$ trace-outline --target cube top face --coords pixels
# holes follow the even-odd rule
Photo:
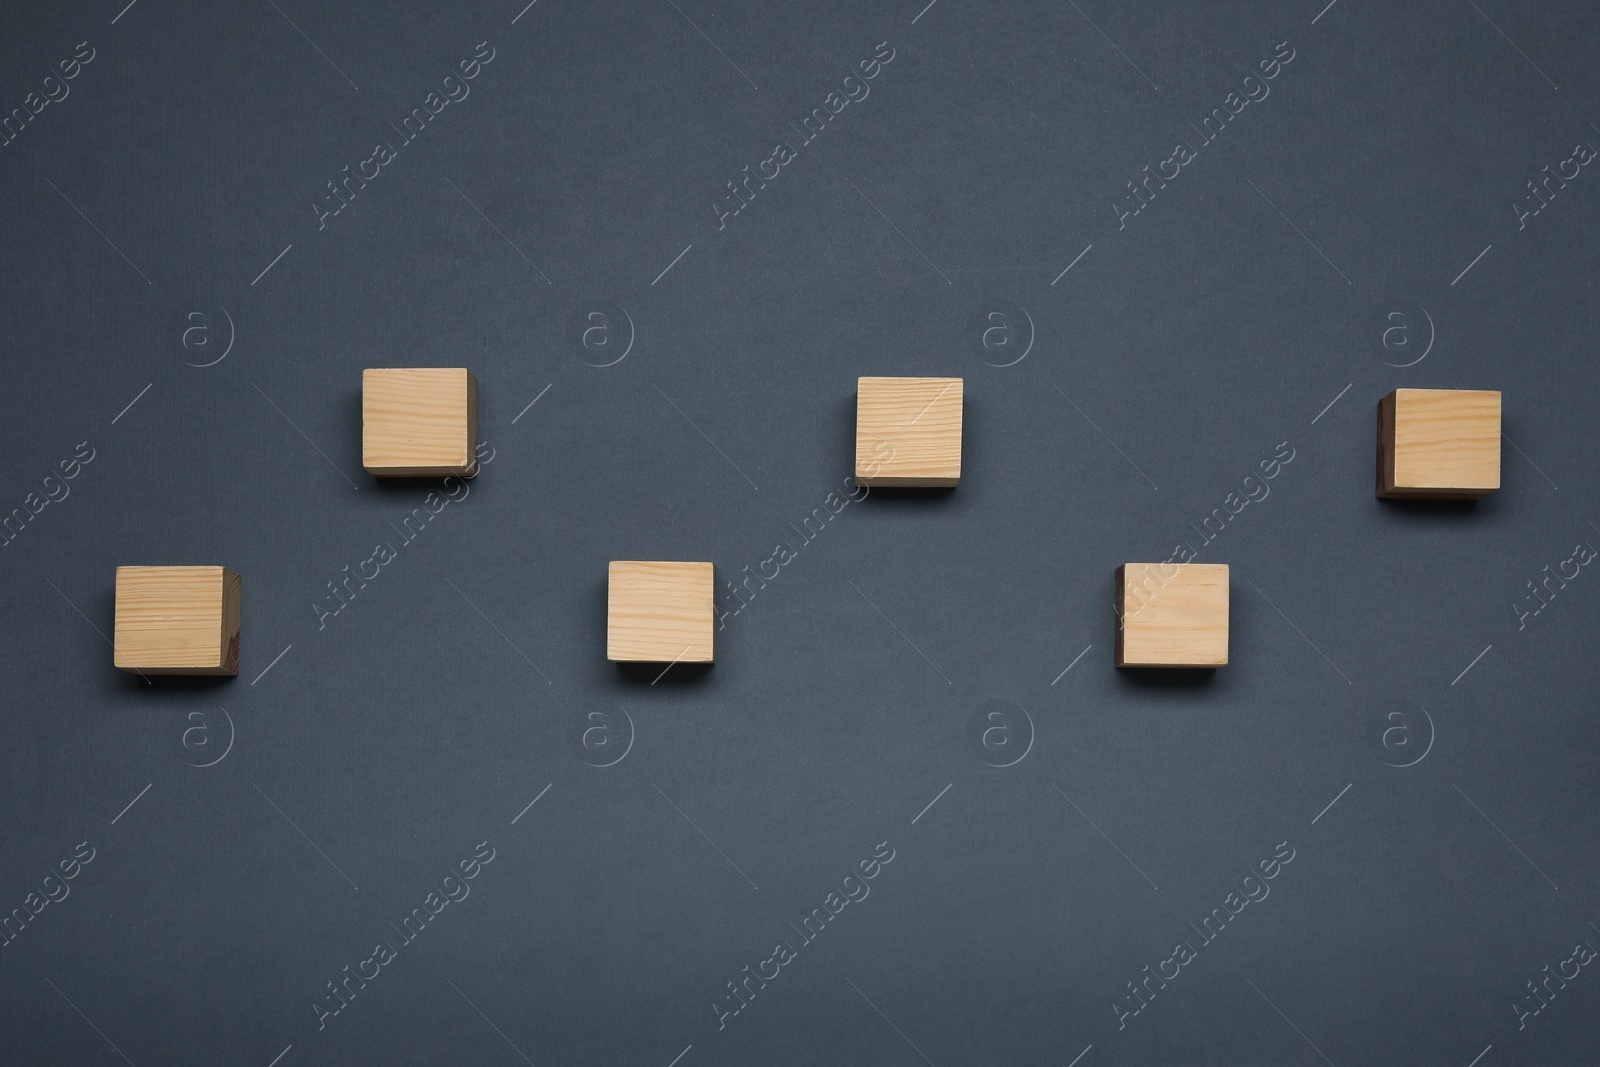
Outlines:
[[[946,487],[958,485],[960,479],[964,380],[960,378],[860,377],[858,383],[855,462],[855,484],[867,486],[897,486]]]
[[[714,566],[708,562],[612,561],[609,566],[607,626],[607,659],[615,662],[713,663],[714,627]]]
[[[363,417],[363,466],[369,473],[383,477],[413,477],[472,476],[476,474],[477,418],[477,384],[474,376],[465,368],[406,368],[402,369],[366,369],[363,373],[362,407]]]
[[[1116,667],[1214,668],[1228,663],[1229,569],[1225,564],[1128,563],[1119,568],[1116,581],[1119,622],[1116,649]]]
[[[1395,389],[1380,402],[1379,437],[1379,498],[1413,498],[1472,499],[1496,491],[1500,485],[1502,397],[1500,391],[1441,389]]]
[[[145,674],[233,675],[238,674],[241,584],[239,574],[221,566],[123,566],[117,568],[114,637],[114,666]]]

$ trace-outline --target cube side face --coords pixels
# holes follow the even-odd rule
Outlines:
[[[1116,667],[1213,668],[1228,664],[1229,567],[1222,564],[1150,564],[1130,563],[1118,568],[1116,585],[1119,620],[1116,647]]]
[[[396,477],[471,476],[476,474],[476,434],[477,384],[474,376],[465,368],[408,368],[400,369],[366,369],[363,373],[363,467],[375,476]]]
[[[237,574],[224,567],[134,567],[117,569],[114,633],[114,663],[118,668],[148,674],[236,675],[239,650],[240,580]]]
[[[714,565],[708,562],[611,561],[608,574],[607,659],[615,662],[678,663],[712,663],[714,659]]]
[[[862,377],[858,379],[855,461],[855,484],[867,486],[948,487],[959,484],[961,468],[964,378],[910,378]]]
[[[1381,499],[1395,496],[1394,445],[1394,426],[1395,392],[1391,392],[1379,401],[1377,494]]]
[[[1396,389],[1380,405],[1380,444],[1383,467],[1379,496],[1395,498],[1473,499],[1494,492],[1500,487],[1502,397],[1500,391]]]
[[[242,598],[242,578],[235,572],[225,566],[223,570],[223,598],[220,640],[223,654],[220,673],[237,676],[239,665]]]

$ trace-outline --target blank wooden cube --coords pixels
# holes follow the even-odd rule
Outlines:
[[[713,663],[714,605],[714,565],[708,562],[613,561],[609,564],[607,659],[618,662]]]
[[[474,376],[465,368],[410,368],[402,369],[366,369],[363,373],[363,468],[379,477],[411,477],[474,476],[477,472],[477,384]]]
[[[1500,391],[1399,388],[1380,400],[1379,434],[1378,497],[1409,499],[1474,499],[1495,491],[1500,487],[1502,397]]]
[[[855,466],[855,484],[865,486],[951,487],[960,483],[964,379],[960,378],[863,377],[858,379]]]
[[[120,566],[116,572],[114,661],[116,668],[148,674],[237,675],[239,662],[241,581],[239,574],[220,566]]]
[[[1119,620],[1116,644],[1116,667],[1214,668],[1228,663],[1229,567],[1223,564],[1129,563],[1117,568],[1116,603]]]

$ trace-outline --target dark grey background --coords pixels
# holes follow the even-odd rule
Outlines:
[[[1589,967],[1519,1031],[1525,984],[1599,936],[1594,639],[1600,580],[1587,568],[1520,630],[1513,604],[1596,530],[1594,174],[1588,168],[1520,231],[1513,203],[1596,130],[1595,5],[1468,0],[1259,3],[601,3],[309,4],[302,0],[11,5],[0,38],[0,113],[8,113],[85,39],[96,57],[0,154],[6,218],[0,338],[7,364],[0,511],[18,507],[82,441],[96,456],[0,555],[2,677],[0,911],[9,915],[84,840],[96,857],[0,954],[5,1064],[954,1064],[1592,1064],[1600,1055],[1600,977]],[[380,484],[360,470],[359,372],[385,365],[468,365],[480,379],[480,432],[494,452],[470,490],[320,630],[315,604],[426,496],[430,483]],[[1231,665],[1201,679],[1113,671],[1113,568],[1163,558],[1285,441],[1295,458],[1199,557],[1232,565]],[[718,633],[714,668],[625,675],[603,658],[608,559],[711,559],[731,579],[783,541],[799,555]],[[854,380],[861,373],[966,377],[964,481],[953,493],[873,493],[803,546],[793,529],[850,475]],[[225,563],[243,575],[243,660],[236,680],[144,682],[110,665],[115,565]],[[1396,385],[1504,390],[1503,490],[1476,505],[1382,504],[1373,498],[1375,402]],[[719,230],[712,204],[885,41],[895,59],[749,207]],[[496,859],[322,1031],[314,1002],[484,840]],[[485,40],[494,61],[322,231],[313,203]],[[1286,40],[1295,59],[1149,206],[1119,229],[1115,201]],[[712,1005],[883,841],[895,860],[724,1029]],[[1284,841],[1296,859],[1123,1030],[1114,1003]],[[568,329],[592,309],[608,314],[609,349]]]

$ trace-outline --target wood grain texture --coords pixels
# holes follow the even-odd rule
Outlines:
[[[1128,563],[1118,568],[1116,580],[1118,623],[1115,666],[1119,667],[1212,668],[1228,664],[1229,604],[1229,568],[1226,564]]]
[[[1498,390],[1404,389],[1394,390],[1379,403],[1379,461],[1377,495],[1382,498],[1415,499],[1473,499],[1496,491],[1500,486],[1502,395]]]
[[[474,476],[477,472],[477,385],[475,377],[465,368],[406,368],[402,369],[366,369],[363,373],[363,467],[371,474],[384,477]]]
[[[145,674],[237,675],[239,665],[241,580],[236,572],[221,566],[125,566],[117,567],[114,634],[114,666]]]
[[[858,379],[855,462],[856,485],[949,487],[959,484],[961,468],[964,379],[958,378],[862,377]]]
[[[714,647],[714,565],[708,562],[612,561],[609,566],[607,624],[607,659],[616,662],[712,663]]]

